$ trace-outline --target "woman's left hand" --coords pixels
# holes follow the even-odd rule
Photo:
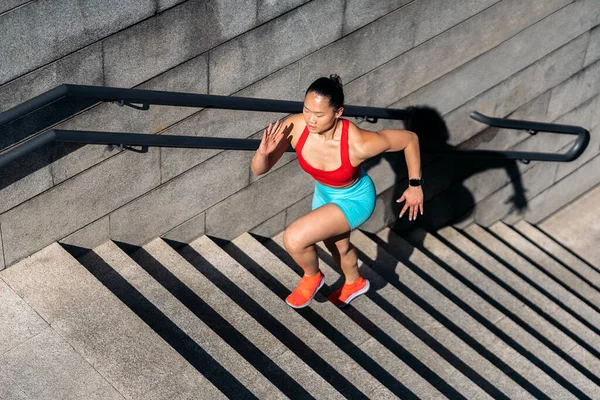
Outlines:
[[[416,220],[419,210],[421,215],[423,215],[423,192],[421,186],[409,186],[407,190],[403,193],[402,197],[397,200],[397,204],[405,201],[405,204],[400,213],[399,218],[403,216],[407,209],[409,210],[409,221]]]

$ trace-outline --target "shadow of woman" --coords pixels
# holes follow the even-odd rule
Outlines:
[[[423,188],[425,198],[424,215],[419,215],[416,221],[409,222],[405,215],[401,220],[398,216],[403,204],[396,203],[408,186],[406,164],[402,153],[395,155],[385,155],[371,161],[364,166],[368,171],[383,162],[388,162],[395,175],[393,187],[380,196],[381,204],[377,207],[386,209],[379,212],[377,223],[383,218],[386,225],[398,236],[413,229],[411,236],[411,245],[405,246],[400,262],[407,263],[415,247],[422,248],[426,232],[433,232],[446,226],[468,224],[471,220],[476,203],[474,195],[463,183],[472,176],[493,169],[505,169],[515,194],[505,201],[511,203],[514,209],[522,211],[527,208],[527,200],[516,160],[491,160],[442,155],[432,155],[457,148],[447,143],[450,137],[446,124],[438,111],[431,107],[421,106],[412,108],[412,116],[405,124],[406,129],[413,131],[419,136],[422,156]],[[361,253],[363,261],[373,266],[389,264],[388,256],[380,246],[376,260],[369,260]],[[378,271],[390,283],[396,287],[399,282],[398,275],[390,271]],[[372,231],[370,236],[380,243],[386,240],[377,238]]]

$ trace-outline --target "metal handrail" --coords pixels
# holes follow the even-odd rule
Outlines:
[[[75,85],[62,85],[0,114],[0,127],[9,124],[65,97],[103,102],[114,102],[141,110],[146,110],[152,105],[228,109],[285,113],[293,113],[302,112],[303,102],[170,92]],[[51,130],[39,135],[34,135],[19,143],[0,152],[0,167],[54,141],[88,144],[106,144],[134,150],[133,146],[141,146],[143,151],[149,147],[168,147],[218,149],[257,150],[260,140],[182,136],[58,130]],[[525,130],[531,133],[544,132],[569,134],[579,136],[569,151],[563,154],[505,151],[467,150],[451,148],[423,148],[428,154],[467,157],[502,159],[514,159],[526,161],[572,161],[581,155],[589,143],[590,137],[589,132],[582,127],[489,117],[474,111],[470,117],[489,126],[511,129]],[[412,110],[355,106],[349,105],[344,107],[344,116],[361,118],[374,123],[379,119],[407,120],[412,114]],[[286,151],[294,151],[290,147]]]

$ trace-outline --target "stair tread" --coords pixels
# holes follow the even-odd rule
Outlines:
[[[460,268],[460,273],[467,277],[479,287],[538,332],[543,332],[544,337],[563,350],[572,355],[577,354],[575,359],[591,371],[600,371],[600,360],[584,349],[570,337],[517,297],[512,294],[462,257],[454,253],[458,262],[452,263],[456,270]],[[488,271],[494,276],[502,277],[501,272],[495,272],[495,266],[499,264],[487,254],[477,245],[452,227],[447,227],[438,232],[442,237],[473,260],[480,268]],[[576,350],[581,348],[581,352]]]
[[[516,232],[502,222],[497,222],[488,229],[504,241],[515,251],[519,253],[522,262],[516,265],[525,275],[534,280],[541,286],[553,294],[570,307],[596,326],[600,328],[600,313],[593,306],[593,302],[599,302],[596,298],[600,296],[593,288],[537,249],[535,249],[531,243],[524,239]],[[591,306],[561,285],[561,283],[585,297],[589,298]],[[553,278],[541,271],[547,271]],[[529,257],[528,261],[524,256]]]
[[[192,392],[201,392],[215,398],[224,397],[208,380],[198,374],[189,374],[190,366],[150,328],[76,260],[56,243],[2,272],[2,277],[23,298],[79,353],[115,388],[127,398],[157,395],[166,388]]]
[[[405,264],[400,262],[370,239],[363,234],[357,234],[355,243],[368,259],[375,261],[379,269],[390,271],[390,275],[395,274],[400,285],[404,285],[414,292],[423,302],[428,303],[429,307],[441,314],[455,326],[456,333],[464,339],[463,334],[470,338],[466,342],[489,352],[487,357],[480,356],[489,367],[480,366],[478,370],[488,369],[494,372],[496,376],[490,376],[490,381],[506,392],[515,389],[517,381],[527,386],[532,390],[539,389],[549,395],[560,393],[565,396],[569,395],[568,391],[553,380],[544,372],[506,343],[491,330],[493,326],[485,326],[431,285]],[[403,259],[426,273],[435,280],[445,277],[451,279],[445,271],[421,252],[401,239],[394,243],[395,248],[402,246]],[[503,363],[502,371],[512,369],[508,376],[516,382],[504,381],[504,385],[500,386],[499,379],[502,373],[496,363]]]
[[[369,357],[420,398],[440,395],[438,391],[406,365],[380,343],[374,339],[365,331],[344,313],[321,295],[319,299],[315,299],[309,307],[321,316],[347,339],[350,350],[354,345]],[[301,277],[249,234],[245,233],[232,241],[234,245],[250,257],[283,285],[289,292],[294,289]],[[338,347],[341,343],[337,341]]]
[[[521,220],[512,226],[530,240],[538,245],[542,249],[547,252],[565,265],[569,267],[575,272],[588,281],[594,284],[596,288],[600,287],[600,270],[596,269],[572,253],[567,249],[536,227],[524,220]]]
[[[537,289],[530,283],[526,281],[482,250],[473,255],[477,262],[490,270],[524,298],[535,304],[540,310],[566,327],[572,332],[591,346],[596,349],[600,348],[600,336]],[[508,264],[514,267],[524,261],[513,251],[482,228],[476,225],[472,225],[464,231],[477,243],[490,251]]]
[[[353,385],[356,390],[367,396],[374,390],[379,388],[380,384],[366,371],[318,330],[307,322],[297,312],[291,312],[290,307],[276,295],[266,287],[255,277],[207,237],[203,236],[189,245],[211,264],[218,267],[219,271],[229,280],[243,290],[249,297],[255,301],[266,311],[290,331],[307,346],[316,352],[319,356]]]
[[[289,350],[283,343],[223,292],[209,279],[201,273],[181,255],[161,239],[157,239],[144,246],[144,250],[164,267],[222,317],[233,327],[225,329],[234,329],[239,332],[255,346],[261,352],[272,360],[295,381],[314,397],[340,398],[341,396],[327,381],[305,365],[303,361]],[[187,249],[188,257],[194,257],[198,254]],[[186,254],[185,247],[181,252]]]
[[[188,337],[199,348],[188,342],[184,350],[191,356],[195,356],[202,365],[203,371],[199,371],[204,375],[210,374],[215,368],[211,357],[228,372],[232,374],[232,377],[221,377],[224,386],[232,386],[229,379],[236,379],[253,394],[260,398],[283,398],[284,396],[269,380],[262,375],[247,361],[242,357],[200,319],[180,302],[165,288],[146,271],[112,242],[110,241],[94,249],[95,253],[99,256],[139,292],[146,299],[154,305]],[[178,336],[177,340],[186,340]],[[204,350],[208,356],[203,355]],[[238,396],[244,395],[239,392]]]
[[[384,280],[359,260],[359,267],[361,274],[371,282],[371,289],[367,295],[358,298],[352,302],[352,306],[345,309],[353,317],[363,320],[363,316],[371,321],[377,321],[376,327],[382,331],[374,333],[384,340],[390,338],[394,343],[387,342],[388,347],[394,347],[395,351],[401,353],[405,352],[410,353],[418,361],[408,360],[417,369],[423,370],[421,363],[432,372],[422,371],[422,373],[427,374],[434,385],[448,397],[452,397],[454,390],[468,398],[489,398],[489,395],[457,369],[448,361],[421,340],[418,335],[414,333],[376,303],[378,298],[393,308],[396,298],[403,295],[390,285],[385,285]],[[333,260],[325,262],[326,249],[319,243],[320,251],[319,267],[324,271],[327,284],[331,286],[340,281],[341,275],[329,265],[334,265]],[[272,240],[279,245],[275,250],[280,254],[288,255],[283,248],[282,234],[275,236]],[[435,327],[439,326],[436,320],[428,321],[428,327]],[[449,385],[451,389],[446,391],[444,385]],[[397,301],[401,304],[404,299]],[[372,294],[377,291],[376,297]],[[356,312],[351,312],[356,308]],[[408,357],[403,354],[404,358]]]
[[[507,308],[509,315],[497,321],[495,325],[521,345],[548,366],[552,368],[589,395],[593,395],[600,388],[572,366],[511,319],[510,312],[524,323],[537,330],[539,334],[545,337],[547,332],[553,333],[547,338],[561,351],[568,355],[578,345],[543,319],[531,309],[494,282],[431,234],[419,235],[421,246],[429,251],[480,289],[490,298]],[[583,366],[592,371],[600,367],[597,359],[588,353],[584,355]],[[455,243],[459,241],[459,233],[452,228],[448,227],[437,232],[443,237],[448,238]],[[480,302],[486,302],[483,298],[471,305],[476,305]],[[393,236],[393,232],[389,232],[389,237]],[[467,239],[462,236],[463,241]]]

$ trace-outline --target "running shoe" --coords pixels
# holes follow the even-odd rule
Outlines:
[[[305,307],[309,304],[316,294],[317,292],[325,283],[324,276],[320,270],[316,275],[310,277],[304,276],[294,290],[286,299],[286,303],[290,306],[297,309]]]
[[[348,305],[352,300],[358,296],[367,292],[370,288],[370,284],[368,280],[360,277],[351,284],[345,284],[339,289],[335,291],[328,296],[328,300],[340,308]]]

